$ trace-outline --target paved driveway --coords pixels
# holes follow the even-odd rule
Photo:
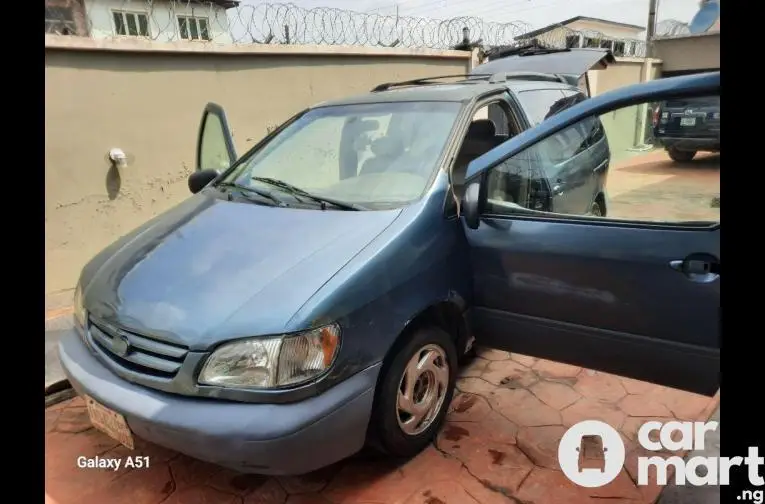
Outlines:
[[[720,154],[700,153],[690,162],[680,163],[672,161],[662,149],[651,152],[636,154],[626,159],[622,159],[611,167],[607,183],[607,190],[610,201],[609,216],[617,218],[676,221],[685,220],[720,220],[720,207],[711,205],[712,199],[720,196]]]
[[[486,349],[462,372],[447,423],[434,444],[410,461],[396,461],[365,452],[320,471],[302,477],[274,478],[239,474],[145,443],[138,443],[138,453],[151,457],[149,469],[98,470],[76,468],[77,456],[123,457],[131,453],[91,427],[82,400],[75,399],[46,410],[46,504],[192,504],[199,503],[222,504],[348,504],[352,503],[461,504],[510,504],[647,503],[656,501],[660,487],[636,488],[635,457],[642,453],[635,445],[636,428],[650,418],[694,420],[707,418],[718,400],[553,362]],[[627,446],[627,459],[623,472],[607,487],[591,490],[577,488],[559,472],[556,457],[558,442],[566,427],[585,419],[600,419],[619,429]]]

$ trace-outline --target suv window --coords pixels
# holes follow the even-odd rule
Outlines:
[[[542,122],[549,114],[553,105],[564,98],[564,94],[558,89],[540,89],[536,90],[521,91],[517,94],[518,98],[532,125],[536,125]]]
[[[591,145],[597,142],[604,138],[605,132],[603,125],[598,117],[592,117],[581,121],[583,127],[586,131],[588,140]],[[587,96],[582,92],[571,90],[562,90],[562,92],[566,98],[572,99],[566,103],[565,106],[561,107],[561,110],[587,99]]]

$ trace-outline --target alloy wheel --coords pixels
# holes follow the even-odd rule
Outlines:
[[[415,353],[409,361],[406,366],[398,387],[396,414],[399,426],[404,433],[411,436],[418,435],[427,429],[437,417],[443,406],[449,384],[450,370],[445,350],[436,344],[428,344]]]

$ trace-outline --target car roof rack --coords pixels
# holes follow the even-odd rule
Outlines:
[[[492,74],[460,74],[437,76],[430,77],[397,82],[384,83],[377,86],[370,91],[373,92],[380,92],[395,88],[410,86],[430,85],[441,84],[471,84],[477,81],[486,81],[491,84],[496,84],[505,82],[509,80],[519,80],[542,81],[568,83],[565,77],[555,74],[539,72],[499,72]],[[444,79],[463,79],[453,82],[439,82]]]
[[[558,74],[538,72],[500,72],[493,74],[489,77],[488,82],[493,84],[505,82],[509,80],[519,80],[542,81],[559,82],[568,84],[568,80],[564,77]]]
[[[375,92],[385,91],[393,88],[400,87],[424,85],[435,84],[446,84],[438,81],[445,79],[463,78],[463,81],[470,80],[477,80],[485,78],[490,78],[492,74],[455,74],[453,75],[446,75],[429,77],[404,81],[384,83],[377,86],[370,91]]]

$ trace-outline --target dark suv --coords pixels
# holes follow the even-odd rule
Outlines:
[[[664,147],[672,160],[679,162],[690,162],[699,151],[712,152],[720,152],[720,105],[719,96],[714,97],[688,98],[669,100],[659,104],[654,108],[653,119],[653,135],[655,140]]]

